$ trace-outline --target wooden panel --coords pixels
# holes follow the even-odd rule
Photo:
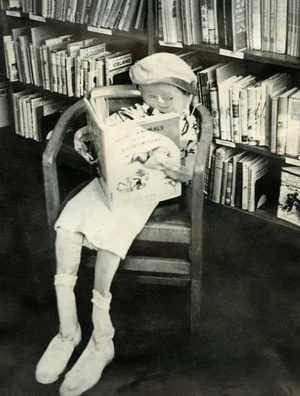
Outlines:
[[[173,242],[175,243],[190,244],[191,232],[189,227],[185,225],[170,224],[166,223],[153,222],[149,222],[137,237],[136,240],[142,240],[162,242]]]
[[[114,281],[125,282],[131,281],[137,283],[155,284],[160,285],[187,286],[190,284],[190,280],[189,276],[185,276],[178,278],[158,276],[157,276],[134,274],[127,272],[129,273],[117,273],[115,276]]]
[[[174,259],[164,259],[160,258],[150,257],[128,256],[121,264],[121,268],[126,270],[135,271],[154,272],[174,274],[181,274],[190,275],[190,262],[186,260]]]
[[[187,260],[164,258],[149,257],[139,256],[128,256],[125,260],[120,263],[120,269],[132,271],[149,272],[163,273],[181,275],[190,275],[190,262]],[[95,262],[96,256],[95,255],[88,257],[87,264],[88,267],[95,267]]]

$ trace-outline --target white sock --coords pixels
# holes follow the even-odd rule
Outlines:
[[[114,347],[112,339],[114,335],[114,329],[112,325],[109,313],[109,309],[111,300],[111,294],[107,297],[101,296],[97,291],[93,290],[93,297],[92,301],[94,304],[92,317],[94,326],[94,330],[86,348],[71,370],[67,373],[64,381],[61,386],[60,391],[60,396],[78,396],[96,384],[101,377],[103,369],[113,360],[114,354]]]
[[[59,334],[55,336],[48,346],[46,350],[38,363],[36,370],[36,381],[46,384],[51,383],[57,380],[60,374],[64,371],[76,345],[78,345],[81,340],[81,331],[77,317],[75,297],[73,290],[76,283],[77,277],[66,274],[55,275],[55,285],[57,296],[57,300],[60,323],[60,330]]]

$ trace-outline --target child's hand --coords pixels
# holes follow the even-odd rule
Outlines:
[[[90,130],[88,126],[86,126],[81,128],[77,131],[76,132],[74,136],[74,147],[77,152],[86,160],[90,163],[94,162],[92,155],[88,152],[88,148],[86,143],[90,141],[91,139]]]
[[[144,165],[150,168],[159,169],[164,169],[162,170],[169,169],[175,171],[175,170],[179,170],[179,168],[173,161],[169,154],[169,150],[165,147],[159,147],[153,150],[152,150],[147,161],[144,162]]]
[[[169,177],[180,182],[186,183],[191,181],[193,177],[194,166],[195,156],[191,155],[192,156],[187,156],[185,159],[185,165],[182,166],[176,170],[174,169],[165,169],[165,174]]]

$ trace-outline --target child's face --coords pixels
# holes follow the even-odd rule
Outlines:
[[[166,113],[173,112],[179,113],[185,110],[189,103],[190,99],[190,95],[175,86],[169,84],[163,83],[155,83],[157,84],[141,85],[139,86],[144,102],[151,107],[158,110],[162,113]]]

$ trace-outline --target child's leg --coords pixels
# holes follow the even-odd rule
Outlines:
[[[112,360],[114,356],[114,347],[112,339],[114,335],[114,330],[109,313],[111,298],[110,287],[114,276],[120,261],[120,257],[108,251],[99,250],[97,255],[93,295],[93,312],[92,317],[94,330],[90,340],[86,348],[72,369],[68,372],[60,389],[61,396],[75,396],[80,395],[99,381],[103,370]]]
[[[59,333],[51,342],[37,365],[36,374],[37,381],[43,383],[50,383],[55,381],[64,370],[73,352],[74,348],[81,340],[81,330],[78,322],[74,289],[77,279],[77,273],[80,262],[83,237],[80,233],[72,233],[59,228],[57,232],[56,246],[57,273],[55,276],[55,285],[60,326]]]

